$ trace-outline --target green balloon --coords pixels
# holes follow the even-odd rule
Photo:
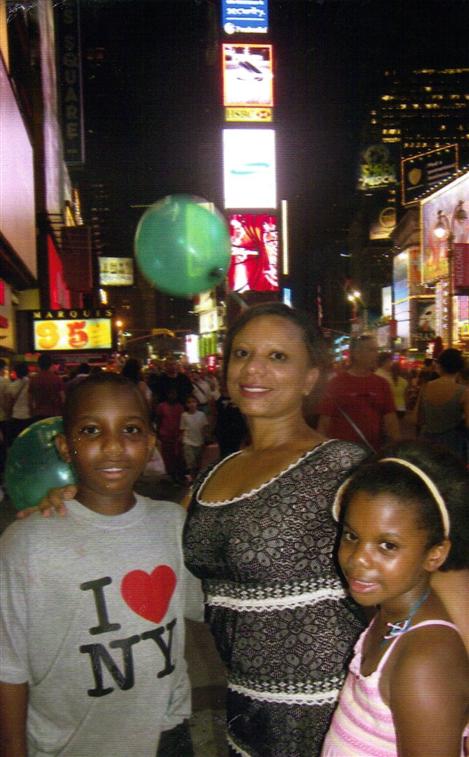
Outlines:
[[[154,286],[163,292],[177,296],[191,296],[211,289],[224,279],[230,260],[230,239],[228,227],[224,218],[218,211],[212,212],[200,204],[204,200],[184,195],[169,195],[148,208],[139,221],[135,236],[136,261],[144,277]]]
[[[72,468],[72,467],[61,458],[55,446],[54,440],[58,433],[63,433],[62,417],[53,417],[33,423],[28,427],[15,439],[8,452],[5,469],[5,483],[7,492],[16,509],[20,510],[38,505],[50,489],[77,483]]]

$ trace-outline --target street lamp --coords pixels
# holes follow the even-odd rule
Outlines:
[[[124,348],[125,342],[125,338],[123,334],[123,332],[124,322],[120,319],[116,319],[115,324],[115,325],[117,329],[117,350],[119,351]]]
[[[453,312],[453,299],[454,295],[453,276],[454,246],[455,235],[454,230],[455,222],[462,223],[467,219],[467,214],[463,207],[464,201],[460,200],[449,217],[444,211],[439,210],[437,214],[437,220],[433,230],[434,235],[439,240],[447,239],[447,247],[448,279],[447,296],[448,343],[448,347],[452,347],[453,343],[453,327],[454,323]]]
[[[347,300],[351,303],[352,309],[352,315],[351,319],[352,325],[352,332],[358,330],[359,328],[357,321],[358,317],[358,308],[360,304],[363,308],[363,313],[364,317],[363,322],[363,327],[365,331],[367,328],[367,310],[363,301],[361,292],[358,290],[350,290],[347,294]]]

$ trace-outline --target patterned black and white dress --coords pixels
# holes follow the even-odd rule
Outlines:
[[[337,576],[332,554],[336,536],[336,526],[330,512],[337,487],[366,454],[353,443],[331,440],[305,454],[281,473],[255,490],[227,501],[203,503],[203,485],[224,461],[210,469],[194,492],[185,527],[185,559],[189,570],[202,579],[207,603],[206,615],[219,652],[228,670],[227,720],[230,754],[253,757],[312,757],[318,755],[346,672],[346,666],[363,624],[358,608],[347,597]]]

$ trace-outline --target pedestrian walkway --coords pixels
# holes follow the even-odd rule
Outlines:
[[[224,736],[225,720],[224,702],[226,685],[225,672],[214,646],[211,634],[205,624],[187,621],[186,655],[192,688],[193,715],[190,722],[195,757],[227,757],[228,753]],[[187,493],[187,489],[174,483],[168,477],[146,476],[137,482],[135,489],[143,495],[159,500],[167,500],[181,503]],[[0,504],[0,534],[16,517],[16,511],[7,495]],[[188,757],[182,753],[179,757]]]

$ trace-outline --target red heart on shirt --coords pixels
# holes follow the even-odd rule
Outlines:
[[[127,605],[136,613],[149,621],[160,622],[165,615],[176,585],[176,576],[172,568],[166,565],[159,565],[149,574],[142,570],[134,570],[125,575],[121,583],[121,594]]]

